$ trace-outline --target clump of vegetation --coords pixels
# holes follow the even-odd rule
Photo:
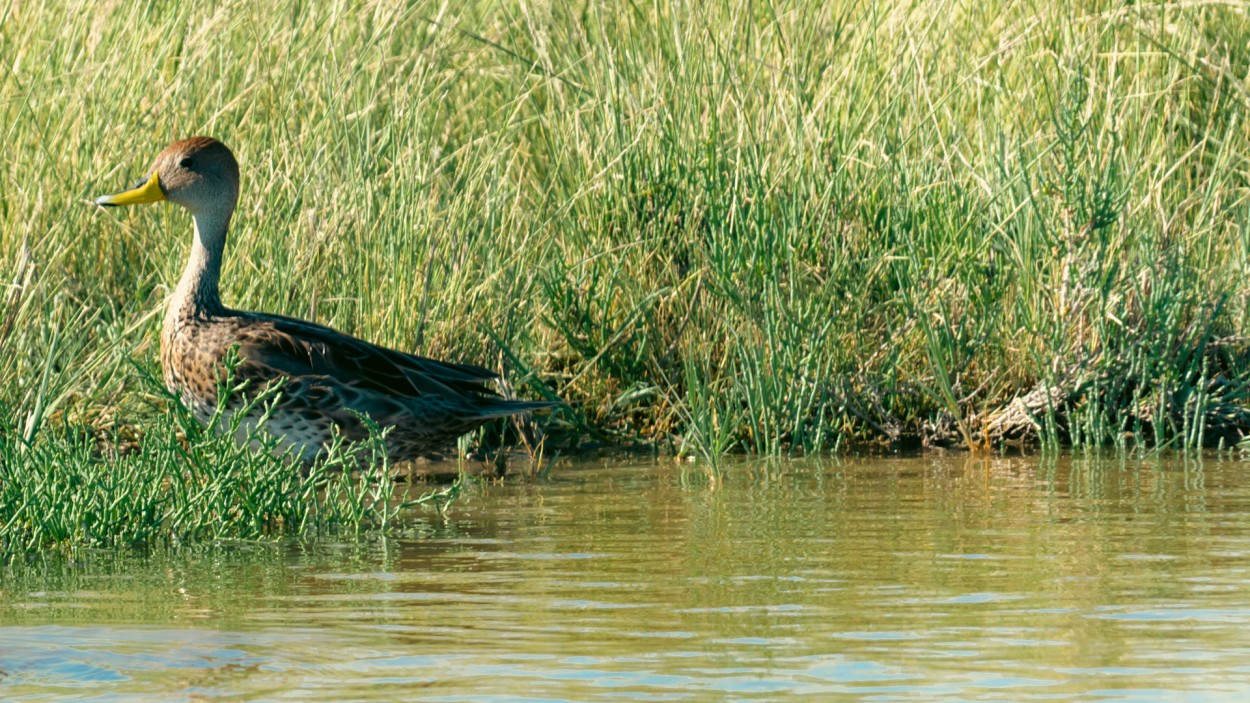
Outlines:
[[[44,549],[168,545],[225,539],[255,539],[292,536],[359,535],[363,530],[386,531],[417,504],[432,503],[441,509],[454,497],[458,484],[407,501],[396,488],[376,426],[370,440],[355,446],[335,445],[308,468],[277,449],[273,437],[264,432],[264,423],[280,387],[269,388],[251,398],[236,412],[227,412],[224,400],[244,389],[222,385],[218,395],[224,401],[206,427],[175,402],[169,402],[170,412],[156,415],[132,448],[124,449],[115,443],[118,433],[109,433],[102,439],[65,423],[31,424],[24,428],[0,424],[0,465],[5,470],[0,485],[0,555],[13,556]],[[258,422],[244,424],[243,419],[251,414]]]
[[[690,454],[820,452],[858,444],[996,446],[1012,443],[1189,447],[1236,442],[1249,430],[1250,174],[1250,19],[1239,5],[1107,2],[983,4],[834,2],[593,5],[418,2],[395,7],[357,0],[312,6],[130,5],[64,17],[55,8],[26,3],[0,9],[0,105],[7,155],[0,163],[0,267],[10,284],[0,295],[0,403],[5,408],[3,490],[36,467],[88,466],[124,437],[137,437],[136,450],[107,460],[141,494],[199,459],[175,452],[169,403],[135,380],[135,366],[151,363],[162,303],[185,258],[190,222],[172,207],[102,214],[83,200],[129,182],[163,143],[197,132],[221,137],[241,158],[244,184],[222,288],[235,306],[307,317],[394,347],[501,367],[521,395],[565,398],[574,408],[537,419],[546,452],[639,442]],[[27,442],[31,425],[56,442]]]

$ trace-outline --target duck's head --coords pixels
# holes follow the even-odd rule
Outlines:
[[[239,192],[239,168],[234,156],[223,143],[208,137],[193,137],[170,144],[155,159],[146,176],[130,189],[97,198],[95,202],[102,206],[115,206],[147,203],[168,200],[182,206],[194,214],[233,211]]]

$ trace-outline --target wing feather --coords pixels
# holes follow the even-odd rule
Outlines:
[[[238,333],[239,354],[245,364],[256,364],[290,377],[317,376],[332,378],[343,385],[374,391],[387,395],[413,398],[435,396],[489,399],[499,397],[487,384],[498,376],[484,368],[476,365],[444,362],[375,345],[318,324],[278,315],[252,315],[249,325]]]

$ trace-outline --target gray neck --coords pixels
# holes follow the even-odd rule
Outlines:
[[[189,260],[170,304],[171,313],[176,309],[183,314],[204,315],[220,314],[224,309],[220,301],[219,282],[227,230],[232,214],[232,207],[218,210],[204,210],[193,214],[195,234]]]

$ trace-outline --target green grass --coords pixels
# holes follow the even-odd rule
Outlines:
[[[62,453],[139,474],[174,468],[168,403],[135,371],[152,369],[162,304],[187,255],[190,224],[185,212],[162,206],[103,212],[84,201],[131,183],[165,142],[198,132],[221,137],[241,159],[245,191],[234,224],[222,291],[230,305],[313,318],[386,345],[505,368],[521,396],[563,397],[573,408],[537,420],[548,452],[636,442],[715,459],[725,452],[806,453],[866,444],[1195,446],[1235,442],[1250,426],[1250,123],[1250,3],[918,2],[513,3],[116,3],[83,7],[0,2],[0,274],[0,381],[6,486],[14,463],[55,465]],[[118,436],[139,437],[138,450],[109,458]]]
[[[373,440],[353,447],[336,445],[309,468],[274,450],[275,440],[262,430],[269,404],[280,389],[271,388],[249,400],[242,413],[223,414],[224,402],[206,427],[170,397],[166,403],[172,411],[153,416],[136,446],[124,451],[111,432],[102,440],[64,422],[31,430],[0,423],[0,462],[5,472],[0,485],[0,556],[14,556],[50,548],[71,551],[81,547],[169,546],[226,539],[256,540],[282,536],[360,535],[365,530],[387,532],[416,505],[433,504],[441,510],[458,493],[459,482],[415,499],[404,499],[404,490],[397,491],[375,426]],[[261,427],[240,428],[241,418],[254,409],[261,417]],[[228,398],[232,389],[222,384],[219,397]],[[235,442],[241,431],[247,442]]]

